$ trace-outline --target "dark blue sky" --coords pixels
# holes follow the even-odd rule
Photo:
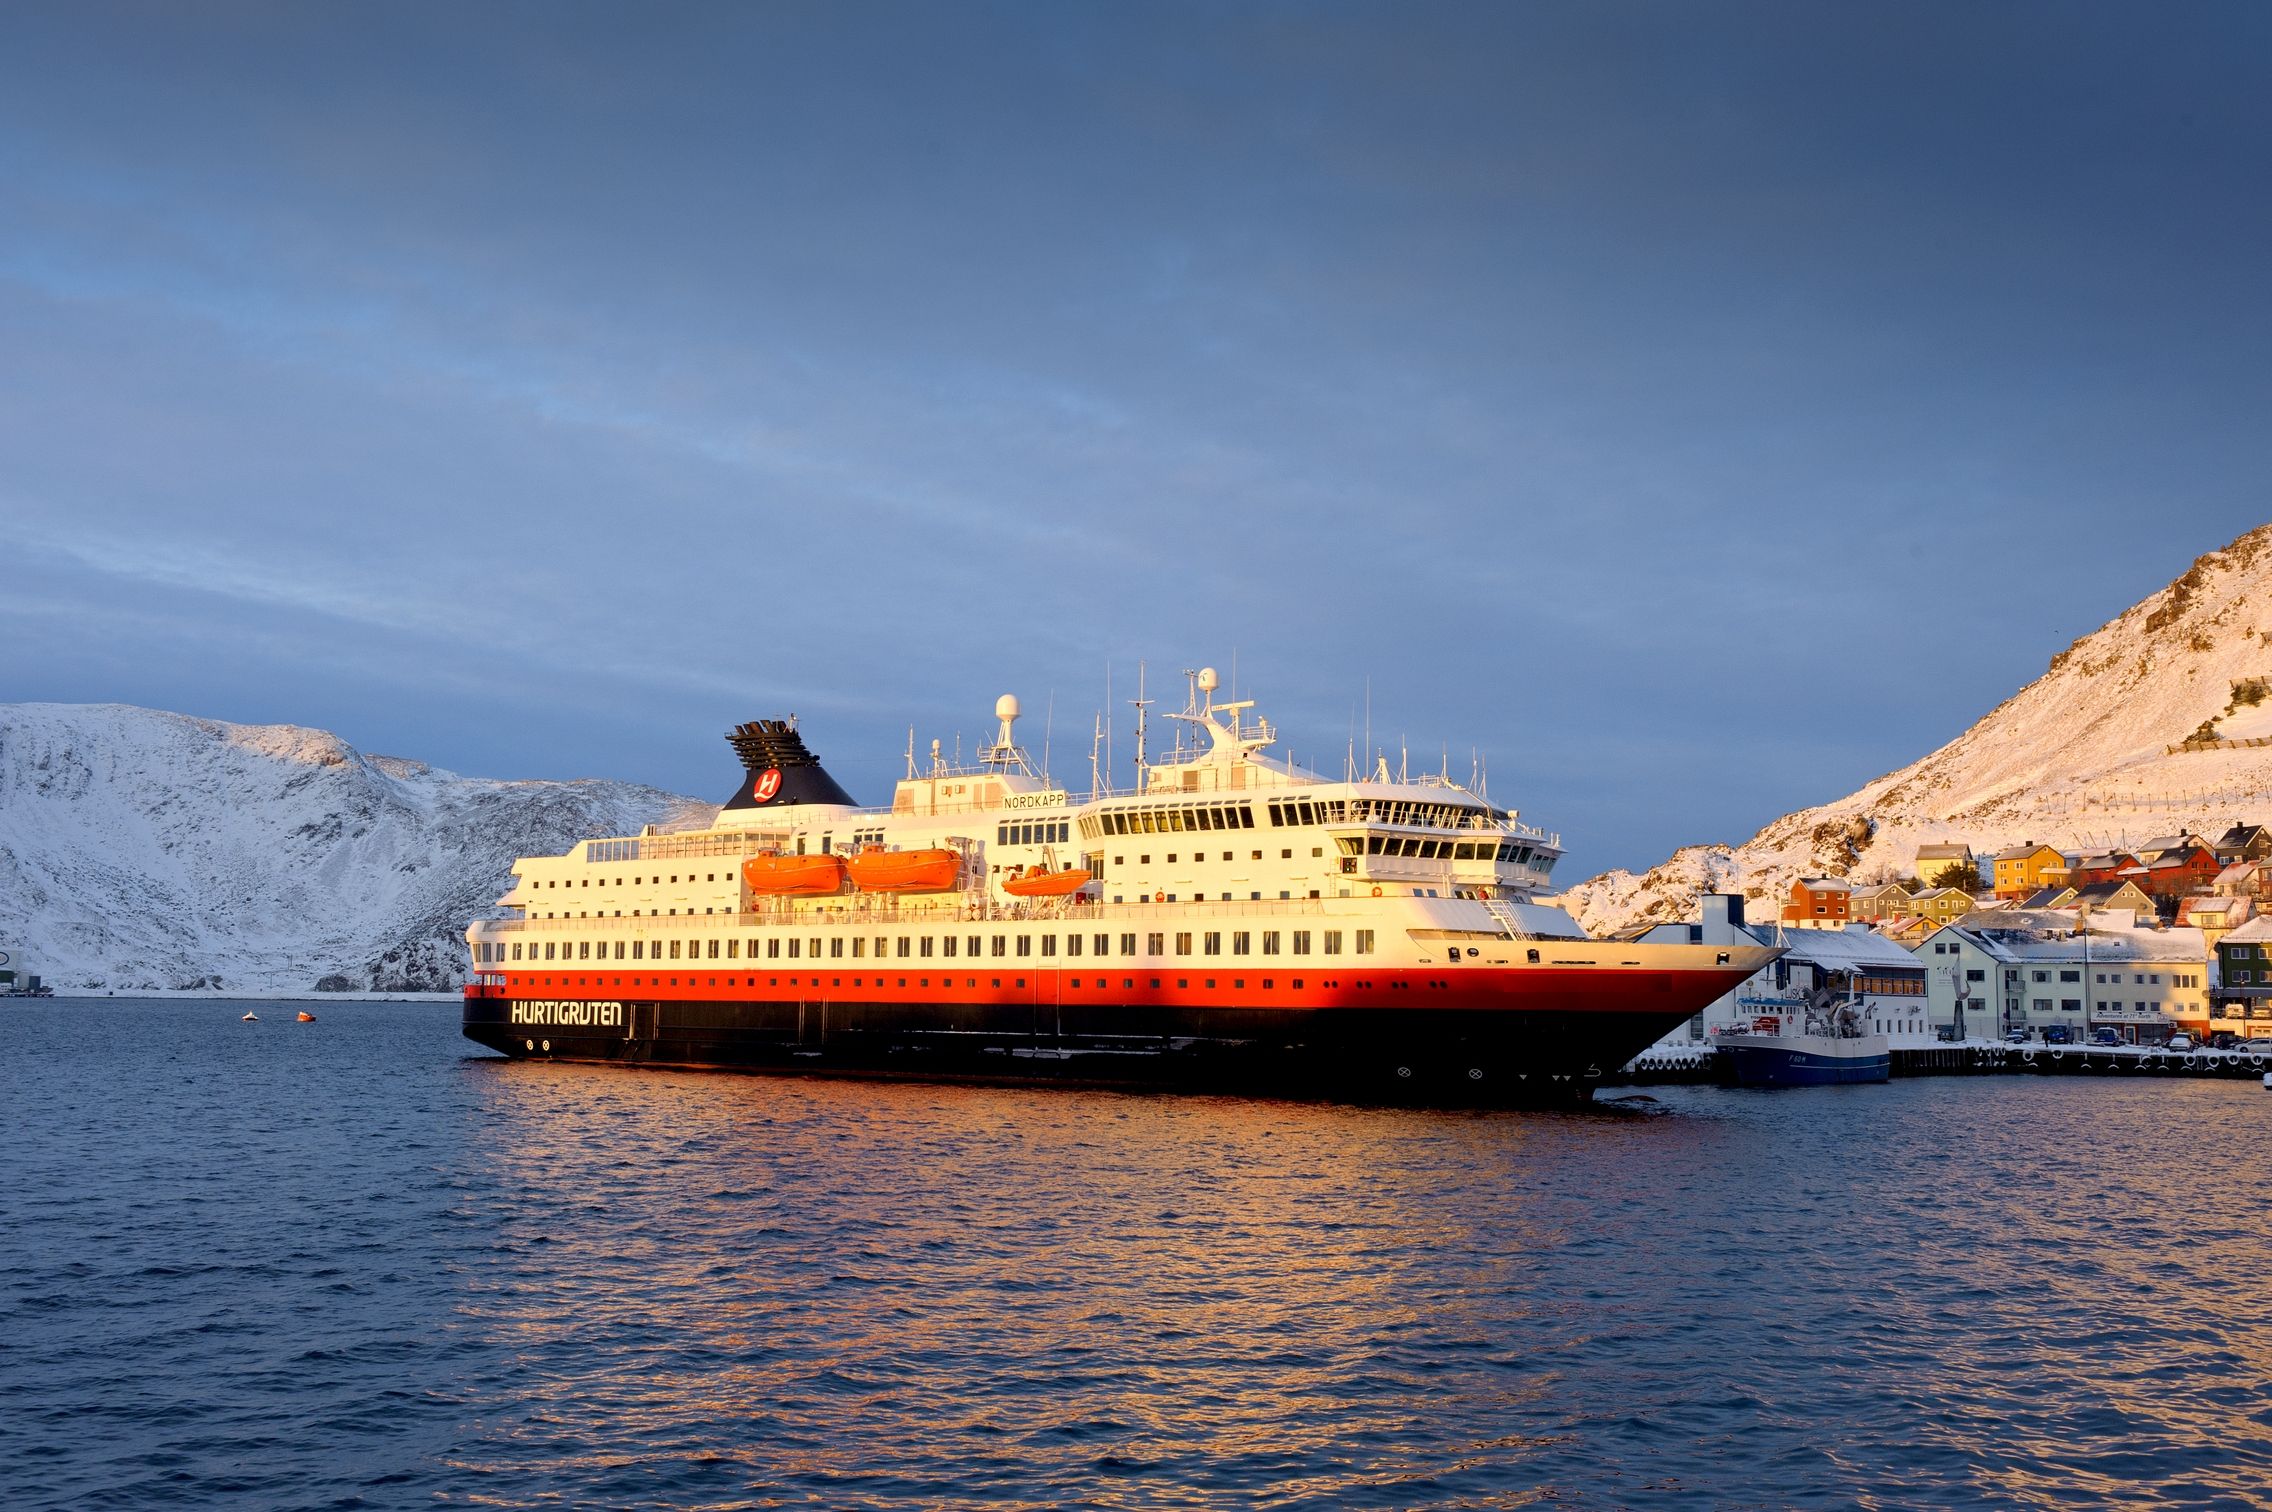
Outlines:
[[[2043,668],[2051,654],[2272,512],[2272,8],[2238,5],[1588,5],[5,7],[0,36],[0,698],[127,701],[238,720],[299,722],[474,774],[627,777],[718,798],[731,782],[728,723],[789,710],[858,797],[883,800],[906,734],[978,737],[1000,691],[1025,699],[1033,745],[1054,696],[1058,774],[1080,778],[1105,679],[1231,660],[1303,757],[1336,770],[1369,679],[1375,738],[1429,765],[1487,752],[1496,797],[1567,833],[1573,874],[1728,838],[1923,754]]]

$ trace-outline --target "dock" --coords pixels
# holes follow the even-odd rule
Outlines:
[[[1891,1072],[1894,1077],[2013,1074],[2115,1076],[2176,1080],[2222,1078],[2261,1081],[2272,1067],[2272,1055],[2224,1050],[2167,1051],[2158,1047],[2026,1044],[1974,1040],[1961,1043],[1892,1048]],[[1701,1042],[1691,1047],[1650,1049],[1616,1073],[1604,1078],[1602,1085],[1734,1084],[1725,1056],[1715,1047]]]

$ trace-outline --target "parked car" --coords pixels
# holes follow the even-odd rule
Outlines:
[[[2025,1030],[2013,1030],[2006,1035],[2005,1039],[2007,1044],[2016,1045],[2023,1045],[2029,1042],[2030,1036]]]
[[[2258,1054],[2272,1054],[2272,1038],[2253,1038],[2239,1043],[2235,1048],[2243,1052]]]
[[[2046,1044],[2065,1045],[2073,1042],[2072,1032],[2068,1026],[2055,1024],[2044,1027],[2043,1040]]]
[[[2120,1035],[2114,1029],[2102,1027],[2092,1031],[2090,1042],[2094,1045],[2107,1047],[2118,1046],[2121,1042]]]
[[[2208,1042],[2209,1048],[2220,1050],[2229,1050],[2237,1047],[2239,1036],[2231,1031],[2219,1031],[2211,1034]]]
[[[2195,1041],[2188,1035],[2180,1033],[2172,1035],[2162,1048],[2175,1052],[2190,1052],[2197,1048]]]

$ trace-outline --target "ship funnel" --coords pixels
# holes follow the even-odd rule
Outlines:
[[[853,807],[855,802],[827,772],[805,746],[792,720],[759,720],[739,725],[725,736],[746,769],[733,796],[723,806],[727,811],[761,808],[783,808],[803,804]]]

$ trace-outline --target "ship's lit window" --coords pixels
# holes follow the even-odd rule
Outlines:
[[[1122,933],[1120,937],[1120,953],[1125,956],[1132,956],[1136,954],[1136,944],[1137,938],[1134,933]]]
[[[1374,949],[1375,932],[1371,930],[1357,930],[1355,934],[1355,953],[1361,954],[1372,953]],[[1331,938],[1329,934],[1329,952],[1331,949]]]
[[[1250,941],[1251,937],[1249,933],[1242,931],[1232,933],[1232,954],[1237,955],[1245,955],[1249,953]]]
[[[1311,940],[1311,935],[1309,931],[1303,930],[1292,931],[1292,954],[1310,954]]]
[[[1175,953],[1180,956],[1189,956],[1192,952],[1193,935],[1189,932],[1177,932],[1175,938]]]
[[[1147,936],[1147,946],[1146,955],[1157,958],[1165,953],[1165,932],[1149,932]]]
[[[1262,935],[1262,953],[1268,955],[1275,955],[1280,953],[1281,936],[1279,931],[1264,931]]]
[[[1065,955],[1076,957],[1082,955],[1083,938],[1077,934],[1070,934],[1065,939]]]
[[[1055,955],[1056,951],[1057,939],[1054,935],[1046,935],[1041,938],[1041,954],[1046,957]],[[1020,955],[1028,953],[1027,947],[1029,943],[1027,937],[1020,936]]]
[[[1219,955],[1221,951],[1221,933],[1214,931],[1209,931],[1204,933],[1202,944],[1202,953],[1210,956]]]
[[[999,957],[1005,956],[1008,952],[1007,937],[1003,935],[995,935],[992,941],[992,952],[994,956]]]

